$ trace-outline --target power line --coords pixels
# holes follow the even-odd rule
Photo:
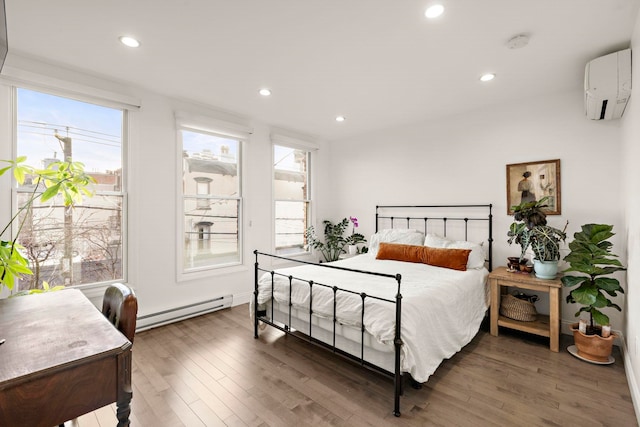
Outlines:
[[[45,122],[41,122],[28,120],[19,120],[18,123],[28,123],[37,124],[42,126],[49,127],[52,129],[76,129],[82,131],[103,135],[117,138],[121,137],[118,135],[112,135],[107,133],[90,130],[77,127],[73,126],[58,124],[54,124]]]
[[[112,137],[111,139],[107,138],[104,138],[96,136],[88,135],[78,132],[70,132],[70,136],[74,138],[75,140],[75,135],[92,138],[94,139],[106,141],[111,142],[119,142],[119,137]],[[47,128],[45,128],[38,126],[29,125],[21,124],[23,125],[18,125],[22,128],[33,128],[41,130],[47,130]],[[51,128],[48,130],[56,131],[60,130],[57,128]],[[22,131],[25,132],[29,132],[27,131]],[[53,136],[53,134],[50,135]]]
[[[81,138],[73,138],[73,142],[80,141],[101,145],[105,145],[106,146],[119,148],[122,144],[110,144],[105,142],[101,142],[83,139]],[[22,131],[23,134],[39,135],[46,136],[54,136],[51,134],[41,133],[25,131]]]

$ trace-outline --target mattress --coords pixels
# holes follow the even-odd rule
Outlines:
[[[307,334],[309,329],[309,307],[312,303],[311,329],[313,337],[332,345],[333,335],[334,286],[342,289],[335,292],[337,347],[360,358],[361,325],[365,328],[365,360],[389,371],[393,370],[393,341],[395,334],[395,298],[399,288],[395,279],[312,265],[302,265],[277,270],[273,276],[269,273],[262,274],[258,284],[258,305],[271,317],[273,288],[273,319]],[[488,308],[489,294],[486,282],[488,271],[484,268],[459,271],[422,264],[377,259],[367,254],[327,264],[347,268],[401,276],[402,313],[401,322],[401,371],[410,373],[417,382],[425,382],[442,361],[452,356],[473,339]],[[364,316],[362,316],[362,293],[366,293]],[[289,300],[291,300],[291,324],[289,325]],[[314,284],[309,286],[308,280],[313,280]]]

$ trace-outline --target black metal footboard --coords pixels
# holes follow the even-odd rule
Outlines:
[[[292,334],[291,328],[292,320],[292,284],[294,279],[309,285],[309,329],[308,334],[303,334],[308,341],[330,349],[334,352],[357,362],[362,366],[373,369],[393,377],[394,383],[394,407],[393,414],[400,417],[400,397],[402,390],[401,351],[403,343],[401,333],[402,296],[401,291],[401,274],[396,275],[346,268],[327,264],[319,264],[255,251],[254,324],[254,338],[258,338],[258,326],[260,321],[293,336],[300,338],[301,333]],[[270,270],[260,268],[258,260],[259,255],[285,260],[299,264],[315,265],[322,268],[327,268],[383,277],[387,277],[396,281],[397,289],[395,299],[387,299],[364,293],[360,293],[330,285],[317,282],[304,278],[290,276]],[[395,306],[394,361],[394,373],[365,360],[364,356],[365,340],[365,327],[364,323],[365,309],[365,301],[369,298],[387,302]],[[343,292],[358,295],[362,298],[360,342],[360,357],[356,356],[336,347],[336,326],[338,322],[337,305],[337,292]],[[332,343],[328,343],[313,337],[313,286],[325,287],[333,292],[333,324]],[[275,301],[274,296],[274,275],[286,277],[289,281],[288,318],[288,322],[283,324],[275,323],[273,309]],[[261,272],[271,274],[271,317],[264,311],[259,310],[258,300],[259,290],[258,286]]]

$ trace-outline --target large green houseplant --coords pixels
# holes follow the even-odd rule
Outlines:
[[[26,201],[10,219],[0,233],[0,291],[5,287],[12,291],[20,276],[32,274],[28,261],[21,253],[22,246],[18,242],[18,238],[28,215],[23,215],[20,221],[20,215],[29,210],[36,201],[45,202],[61,195],[65,207],[70,208],[77,203],[81,202],[84,196],[92,196],[88,186],[96,180],[84,172],[84,165],[78,162],[66,161],[52,163],[42,170],[25,164],[26,157],[22,156],[14,160],[0,160],[1,162],[9,165],[0,168],[0,175],[12,170],[16,181],[20,185],[24,184],[26,179],[30,177],[33,187]],[[12,238],[5,240],[5,234],[9,234],[16,223]],[[44,290],[48,288],[47,284],[43,286]]]
[[[560,245],[566,238],[565,232],[568,222],[562,230],[547,225],[546,215],[543,208],[547,207],[546,202],[548,198],[546,197],[536,201],[523,202],[519,205],[512,207],[515,221],[511,224],[508,233],[508,244],[517,243],[521,248],[520,260],[525,257],[526,252],[530,247],[534,255],[534,267],[537,277],[545,279],[555,278],[557,271],[557,264],[560,259]]]
[[[343,235],[351,221],[345,217],[343,220],[335,224],[328,220],[323,221],[324,229],[324,242],[318,237],[313,226],[310,226],[305,232],[305,237],[309,245],[315,250],[319,251],[323,256],[325,261],[329,262],[338,260],[340,255],[345,252],[345,247],[349,245],[356,245],[367,242],[365,238],[362,234],[354,232],[357,222],[356,218],[351,219],[354,225],[354,230],[350,236],[344,237]]]
[[[600,310],[607,308],[611,308],[621,311],[621,307],[611,301],[610,297],[615,297],[624,291],[617,279],[612,277],[604,277],[625,269],[615,254],[611,253],[612,243],[607,240],[616,234],[612,232],[613,226],[605,224],[586,224],[581,227],[581,231],[574,233],[574,240],[569,244],[570,252],[564,259],[570,266],[564,273],[579,273],[566,275],[561,278],[564,287],[572,288],[565,300],[569,303],[576,303],[582,305],[574,316],[578,317],[584,312],[589,313],[589,323],[581,329],[579,323],[572,325],[575,343],[578,355],[587,360],[599,363],[610,363],[614,335],[610,333],[610,318]]]
[[[587,334],[597,333],[596,325],[609,325],[610,318],[599,310],[610,307],[620,311],[620,307],[607,297],[616,297],[618,292],[625,293],[617,279],[612,277],[604,277],[616,272],[625,270],[622,264],[611,251],[613,244],[607,240],[616,234],[612,232],[613,226],[604,224],[586,224],[581,227],[581,231],[574,233],[574,239],[569,245],[570,253],[563,259],[571,265],[565,272],[582,273],[578,275],[566,275],[561,278],[562,282],[565,287],[573,288],[567,297],[567,303],[577,303],[582,305],[576,314],[578,318],[583,311],[589,313],[590,323],[587,329]]]

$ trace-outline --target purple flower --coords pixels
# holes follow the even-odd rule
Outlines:
[[[356,228],[358,227],[358,219],[355,217],[351,217],[349,218],[352,223],[353,223],[353,227]]]

